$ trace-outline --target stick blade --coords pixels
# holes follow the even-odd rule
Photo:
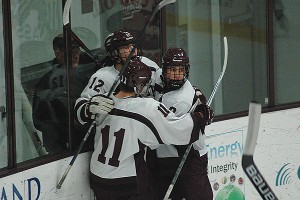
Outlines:
[[[164,0],[160,2],[157,7],[157,10],[161,10],[160,9],[168,4],[174,3],[177,1],[175,0]]]
[[[63,24],[64,26],[68,24],[69,24],[70,21],[69,20],[70,9],[72,2],[72,0],[67,0],[64,6],[63,17]]]
[[[225,36],[223,37],[224,49],[224,60],[223,64],[222,71],[225,72],[227,66],[228,58],[228,46],[227,37]]]
[[[169,4],[174,3],[177,1],[175,0],[164,0],[160,2],[155,8],[150,18],[150,19],[147,24],[150,24],[152,21],[155,15],[160,9]]]
[[[278,199],[275,194],[262,175],[254,162],[253,157],[254,152],[258,136],[259,128],[260,124],[261,110],[261,105],[257,103],[253,102],[252,101],[249,105],[249,114],[248,129],[246,141],[242,158],[242,166],[244,171],[257,191],[260,195],[263,200],[278,200]]]
[[[253,156],[254,151],[256,144],[259,130],[261,113],[261,106],[259,103],[251,102],[250,101],[249,108],[249,112],[248,127],[246,141],[243,153],[245,155],[249,155]]]

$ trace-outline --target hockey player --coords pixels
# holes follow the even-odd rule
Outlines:
[[[156,74],[156,83],[155,88],[157,92],[155,98],[165,105],[179,117],[187,113],[191,113],[197,111],[201,111],[207,114],[209,119],[209,124],[213,117],[213,112],[206,104],[206,99],[200,90],[194,88],[188,80],[190,64],[189,63],[189,59],[183,48],[170,48],[165,53],[163,57],[162,69],[158,70]],[[209,200],[213,199],[213,194],[207,174],[207,168],[208,160],[205,142],[205,137],[201,137],[201,139],[194,143],[192,149],[191,149],[170,196],[171,200],[181,200],[184,198],[188,200]],[[182,146],[164,145],[148,154],[148,162],[151,170],[156,174],[157,179],[158,199],[163,199],[170,184],[173,178],[187,146]],[[202,129],[204,132],[204,125]]]
[[[116,94],[112,95],[112,100],[102,95],[97,95],[93,97],[88,105],[87,110],[91,115],[100,114],[99,120],[103,122],[96,127],[94,150],[91,158],[90,169],[90,176],[91,186],[99,200],[114,200],[118,199],[127,200],[143,200],[154,199],[154,194],[151,190],[151,182],[148,176],[148,169],[145,162],[145,147],[148,146],[154,148],[161,144],[168,144],[185,145],[195,141],[203,136],[200,131],[200,127],[207,122],[208,119],[205,113],[197,112],[184,115],[179,118],[161,103],[151,98],[141,98],[146,91],[145,90],[151,78],[151,72],[148,66],[136,59],[131,61],[124,72],[123,76],[119,85],[119,90]],[[110,111],[111,106],[114,101],[114,108]],[[107,116],[103,112],[109,112]]]
[[[130,53],[131,50],[135,44],[135,40],[134,36],[130,32],[122,30],[118,30],[108,35],[105,41],[105,50],[109,53],[110,59],[109,59],[113,65],[102,68],[96,71],[91,77],[88,84],[83,91],[80,98],[76,102],[75,108],[77,121],[83,124],[90,122],[91,118],[86,111],[86,107],[89,99],[95,95],[103,94],[109,91],[119,73],[119,72]],[[159,68],[157,64],[151,60],[143,56],[138,56],[137,53],[137,47],[131,58],[138,57],[139,60],[149,66],[152,72],[154,78],[155,71]]]

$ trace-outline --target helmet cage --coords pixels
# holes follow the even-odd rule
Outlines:
[[[181,48],[172,48],[168,49],[163,58],[162,76],[162,80],[164,84],[164,87],[168,89],[169,90],[175,90],[181,88],[184,84],[188,78],[190,65],[189,64],[189,59],[185,51]],[[177,66],[183,66],[185,69],[185,73],[183,79],[179,80],[174,80],[167,78],[167,72],[168,68],[175,67]]]
[[[150,81],[146,83],[142,83],[138,85],[137,84],[135,88],[134,86],[134,90],[137,95],[141,97],[145,97],[148,96],[149,92],[148,92],[150,88],[151,83],[151,79]]]

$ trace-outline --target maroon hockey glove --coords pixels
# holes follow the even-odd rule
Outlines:
[[[214,113],[212,109],[207,105],[203,104],[198,104],[200,105],[197,105],[194,111],[195,112],[199,112],[201,113],[203,118],[204,118],[206,125],[212,124],[211,123],[214,117]]]

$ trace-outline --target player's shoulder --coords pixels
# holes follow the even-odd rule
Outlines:
[[[193,85],[192,87],[192,84],[187,80],[186,80],[182,87],[180,89],[171,91],[172,92],[176,93],[181,94],[181,95],[186,93],[190,93],[194,94],[195,93],[195,89]]]
[[[141,102],[146,105],[147,104],[151,105],[159,103],[159,102],[152,98],[148,97],[135,97],[134,99],[139,102]]]
[[[112,66],[108,66],[101,68],[96,71],[95,74],[97,74],[105,72],[110,72],[115,70],[116,69]]]
[[[96,71],[92,76],[93,77],[106,77],[111,75],[115,75],[117,74],[116,69],[112,66],[107,66],[102,68],[101,68]]]
[[[181,103],[188,102],[190,104],[191,99],[193,99],[195,95],[195,90],[193,86],[191,85],[189,81],[186,81],[184,85],[179,89],[170,91],[166,93],[163,95],[163,99],[168,100],[166,101],[171,101],[171,102],[175,101],[179,102],[180,101]]]
[[[189,80],[186,80],[183,86],[185,88],[191,90],[198,90],[198,88],[192,85]]]
[[[196,95],[199,96],[204,96],[203,92],[201,91],[199,87],[189,84],[192,85],[188,87],[192,87],[195,92]]]
[[[155,108],[161,103],[152,98],[146,97],[136,97],[135,100],[138,103],[135,105],[142,105],[142,107],[141,108],[146,111],[146,112]]]
[[[161,103],[156,100],[152,98],[138,98],[142,104],[138,104],[142,106],[140,106],[140,113],[146,118],[151,119],[155,119],[157,118],[159,113],[158,113],[160,109],[158,108],[160,108],[162,103]],[[168,109],[166,108],[165,108],[166,110]]]
[[[158,68],[156,72],[156,74],[161,75],[162,73],[162,68]]]
[[[142,62],[150,67],[152,67],[156,70],[160,68],[159,67],[155,62],[148,58],[143,56],[140,56],[139,58],[141,62]]]
[[[132,98],[118,98],[114,96],[112,96],[113,99],[115,103],[115,108],[129,112],[138,114],[145,117],[155,115],[152,113],[155,113],[159,104],[160,103],[151,98],[136,97]]]

